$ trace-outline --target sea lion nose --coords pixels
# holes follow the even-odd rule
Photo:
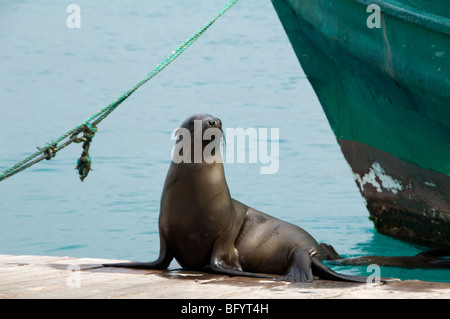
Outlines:
[[[208,122],[210,126],[214,126],[216,123],[216,121],[214,120],[209,120]]]

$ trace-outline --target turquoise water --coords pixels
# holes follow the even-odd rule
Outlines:
[[[280,128],[280,164],[278,174],[260,175],[260,164],[225,164],[226,176],[233,197],[260,210],[300,226],[312,234],[318,241],[331,244],[343,256],[380,255],[415,255],[424,248],[377,234],[369,220],[367,211],[318,101],[295,56],[270,1],[242,0],[227,13],[174,63],[140,89],[101,124],[90,149],[94,169],[82,184],[73,170],[81,153],[81,145],[73,145],[61,152],[52,161],[44,161],[0,184],[0,254],[26,254],[123,259],[146,261],[156,259],[159,249],[158,228],[159,201],[172,147],[171,133],[188,115],[205,112],[221,118],[225,127]],[[128,1],[118,6],[106,1],[75,1],[81,8],[81,29],[70,29],[66,27],[67,1],[47,1],[0,1],[0,75],[0,119],[0,170],[5,169],[61,135],[131,88],[183,41],[213,16],[226,3],[222,0],[184,1]],[[449,271],[413,270],[381,268],[381,276],[450,282]],[[366,267],[332,267],[344,273],[368,275]]]

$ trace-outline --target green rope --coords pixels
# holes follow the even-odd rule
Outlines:
[[[230,0],[220,11],[201,28],[185,41],[159,64],[142,80],[111,103],[63,135],[49,143],[44,148],[38,148],[38,151],[29,156],[20,162],[0,173],[0,182],[37,163],[44,159],[48,160],[54,157],[57,152],[74,142],[79,142],[84,138],[83,151],[76,168],[79,172],[82,182],[91,168],[91,159],[88,154],[88,150],[94,134],[97,130],[96,126],[120,105],[124,101],[140,87],[160,72],[172,62],[199,38],[212,24],[235,4],[239,0]],[[58,146],[58,144],[70,136],[70,139]],[[86,134],[82,139],[77,136],[82,133]]]
[[[91,143],[94,136],[97,131],[97,128],[92,126],[91,124],[87,124],[84,129],[84,134],[83,138],[75,140],[76,143],[80,143],[83,142],[83,151],[80,158],[78,159],[76,168],[80,176],[81,182],[86,178],[88,174],[91,169],[91,165],[92,161],[89,155],[89,148]]]

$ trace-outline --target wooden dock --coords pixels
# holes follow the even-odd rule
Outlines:
[[[450,298],[450,283],[440,283],[411,280],[403,281],[395,280],[383,285],[363,284],[317,280],[309,284],[294,284],[243,277],[232,277],[179,270],[163,271],[139,270],[101,267],[102,263],[120,262],[115,260],[43,256],[22,256],[0,255],[0,299],[111,299],[122,298],[135,299],[148,298],[171,299],[309,299],[327,299],[342,298],[346,299],[401,298]]]

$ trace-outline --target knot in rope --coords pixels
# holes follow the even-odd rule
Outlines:
[[[83,142],[83,151],[80,157],[77,161],[77,165],[75,169],[77,169],[81,180],[82,181],[87,177],[88,173],[92,170],[91,167],[92,160],[89,154],[90,143],[92,142],[94,136],[97,131],[97,127],[93,127],[91,123],[87,123],[76,133],[72,135],[73,140],[75,143],[79,143]],[[83,137],[79,138],[76,136],[81,132],[83,132]]]
[[[93,138],[97,130],[97,125],[119,106],[124,101],[139,88],[148,81],[155,76],[177,58],[203,34],[213,23],[235,4],[239,0],[228,0],[228,3],[211,19],[196,32],[188,38],[159,64],[143,79],[130,89],[124,93],[118,98],[83,122],[48,144],[43,148],[38,148],[38,151],[4,171],[0,172],[0,182],[37,163],[44,159],[48,160],[55,157],[56,153],[74,142],[79,143],[83,142],[83,151],[80,158],[78,159],[76,168],[80,176],[81,182],[85,179],[91,169],[91,159],[89,155],[89,148]],[[58,144],[70,136],[70,139],[58,146]],[[77,135],[83,132],[84,136],[80,138]]]
[[[54,144],[49,144],[49,145],[42,149],[38,148],[38,150],[42,151],[44,154],[44,158],[47,160],[49,160],[56,156],[56,152],[58,151],[57,144],[58,143],[52,143]]]

